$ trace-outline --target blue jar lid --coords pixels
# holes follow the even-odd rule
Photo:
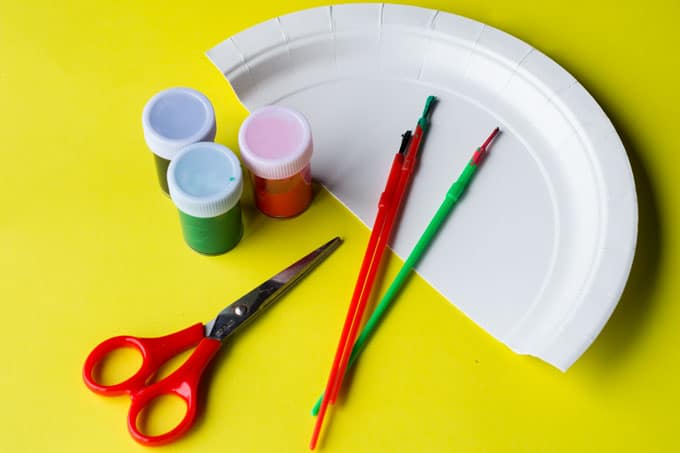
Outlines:
[[[211,142],[199,142],[185,147],[174,157],[168,168],[167,178],[170,195],[177,208],[189,215],[202,218],[213,217],[220,215],[230,210],[239,202],[243,189],[242,170],[238,159],[234,153],[223,145]]]
[[[142,119],[145,140],[153,153],[167,160],[172,160],[182,147],[201,141],[210,141],[214,140],[216,129],[214,109],[207,97],[194,89],[182,87],[176,87],[159,92],[148,101],[143,110]]]

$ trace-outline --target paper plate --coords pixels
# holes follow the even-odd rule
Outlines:
[[[476,147],[498,125],[503,130],[473,183],[417,268],[421,276],[486,331],[518,353],[534,355],[565,371],[597,337],[619,300],[632,264],[637,234],[637,202],[631,168],[621,142],[609,119],[583,86],[552,60],[527,44],[499,30],[457,15],[414,7],[388,4],[353,4],[310,9],[275,18],[245,30],[209,50],[207,54],[232,85],[241,102],[249,109],[276,102],[301,110],[311,122],[315,147],[312,168],[314,176],[367,225],[373,224],[378,198],[403,132],[414,127],[428,94],[440,98],[432,117],[432,124],[392,247],[404,259]]]

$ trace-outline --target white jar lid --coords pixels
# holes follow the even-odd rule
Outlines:
[[[231,209],[239,202],[243,189],[242,170],[238,159],[234,153],[225,146],[212,142],[199,142],[185,147],[174,157],[168,168],[167,177],[170,196],[177,208],[183,212],[192,216],[202,218],[214,217],[223,214]]]
[[[306,167],[310,162],[313,150],[311,129],[307,120],[301,113],[286,107],[276,105],[262,107],[252,112],[250,116],[244,121],[239,130],[239,145],[243,162],[257,176],[270,179],[282,179],[295,175]]]
[[[176,87],[159,92],[148,101],[144,108],[142,116],[142,122],[146,143],[153,153],[167,160],[172,160],[179,150],[184,146],[201,141],[210,141],[214,140],[216,129],[214,109],[207,97],[194,89],[182,87]]]

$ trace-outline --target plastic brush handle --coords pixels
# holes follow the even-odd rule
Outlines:
[[[454,191],[453,185],[443,202],[430,222],[393,281],[367,321],[361,333],[357,338],[347,364],[347,370],[352,367],[370,337],[385,313],[391,302],[395,299],[401,288],[410,275],[413,268],[421,258],[429,246],[431,242],[443,223],[455,206],[457,200],[452,192]],[[312,415],[317,416],[323,395],[321,395],[312,410]],[[455,190],[461,187],[456,185]]]
[[[395,191],[385,217],[385,222],[379,234],[375,256],[369,268],[367,280],[359,299],[342,357],[339,363],[335,381],[332,387],[330,395],[330,402],[335,403],[342,385],[353,345],[356,340],[370,294],[388,243],[395,225],[395,220],[398,215],[415,168],[417,153],[423,139],[423,129],[418,125],[401,169]]]
[[[401,202],[409,179],[415,165],[415,161],[422,137],[423,132],[427,129],[427,118],[431,111],[431,106],[437,98],[430,96],[427,100],[426,105],[410,144],[408,152],[404,158],[395,193],[391,191],[393,199],[385,200],[388,205],[385,209],[387,218],[384,225],[375,224],[372,237],[378,227],[380,241],[368,263],[367,276],[370,280],[370,284],[364,284],[358,292],[359,281],[355,290],[355,296],[359,297],[358,301],[353,300],[348,313],[338,349],[334,360],[329,379],[327,383],[310,442],[310,449],[315,449],[326,412],[330,401],[334,401],[341,386],[350,353],[350,345],[354,344],[357,331],[365,309],[365,303],[370,293],[374,278],[392,229],[394,217],[399,210],[398,206]],[[393,180],[393,170],[388,181]]]
[[[374,280],[381,262],[387,243],[391,236],[395,221],[400,211],[408,187],[413,174],[424,136],[429,128],[429,118],[434,104],[436,100],[436,96],[428,96],[422,113],[419,119],[404,159],[396,189],[386,217],[385,224],[380,235],[381,241],[378,246],[377,257],[372,263],[369,273],[369,279],[360,298],[344,351],[336,375],[336,379],[331,389],[330,402],[335,403],[343,382],[351,352],[351,348],[356,340],[364,313],[366,305],[372,289]]]
[[[412,270],[426,252],[434,238],[454,208],[459,199],[472,180],[486,151],[486,147],[490,141],[488,138],[483,147],[478,148],[473,157],[466,166],[460,176],[450,187],[443,201],[399,271],[395,278],[376,307],[353,346],[347,365],[347,370],[353,365],[390,305],[410,276]],[[324,396],[322,393],[312,410],[312,415],[317,415]],[[497,129],[492,133],[491,139],[498,133]]]
[[[402,153],[396,153],[394,157],[385,187],[378,204],[378,210],[364,256],[346,318],[331,368],[326,386],[325,394],[330,394],[336,380],[341,358],[345,350],[350,344],[347,340],[360,295],[364,289],[367,274],[376,252],[378,237],[383,225],[387,209],[399,178],[399,170],[402,166],[403,158]],[[323,403],[313,433],[310,448],[314,449],[318,438],[322,422],[329,402],[326,398]]]
[[[361,297],[370,283],[367,283],[372,265],[376,259],[376,255],[380,253],[380,235],[389,212],[389,207],[394,195],[395,187],[398,183],[399,173],[403,160],[402,154],[397,153],[394,158],[392,165],[384,191],[381,195],[378,205],[378,210],[374,224],[364,256],[343,328],[333,364],[329,381],[334,383],[336,381],[341,357],[349,348],[352,343],[348,341],[349,335]]]
[[[375,329],[378,323],[408,277],[413,267],[418,261],[427,248],[430,242],[436,233],[440,225],[445,219],[455,204],[452,198],[447,197],[444,203],[438,209],[437,213],[428,226],[425,232],[420,239],[380,301],[364,327],[361,333],[357,338],[347,364],[347,370],[352,367],[358,356],[362,350],[367,340]],[[321,395],[312,410],[312,415],[317,415],[323,396]]]

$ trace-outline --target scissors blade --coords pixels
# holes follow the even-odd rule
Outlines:
[[[277,300],[289,289],[293,286],[340,245],[342,241],[338,236],[302,258],[260,285],[221,311],[216,318],[205,325],[206,337],[217,339],[222,341],[245,325],[248,321],[253,319]]]

